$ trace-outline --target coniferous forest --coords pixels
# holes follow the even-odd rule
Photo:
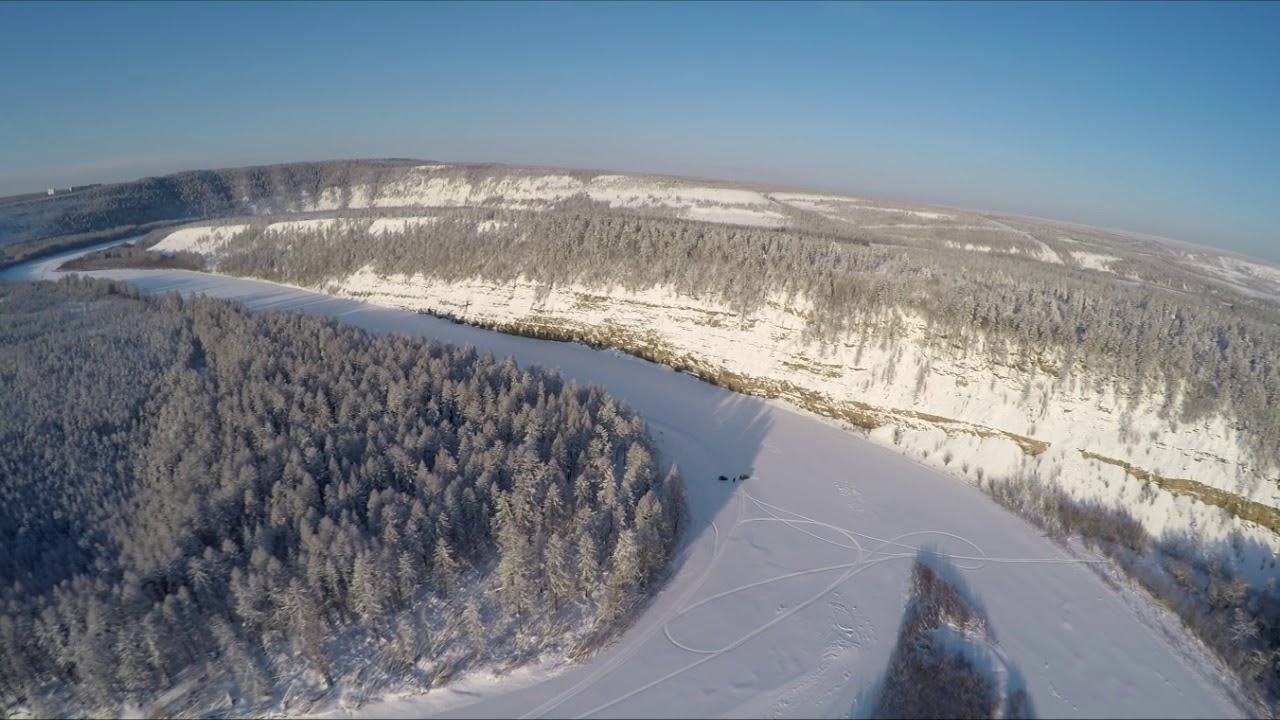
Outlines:
[[[249,315],[241,306],[203,298],[145,297],[127,285],[72,276],[57,283],[0,284],[0,539],[0,687],[4,707],[19,705],[54,715],[147,703],[161,696],[225,693],[245,712],[285,686],[324,689],[345,680],[369,689],[392,678],[429,687],[470,666],[512,666],[547,651],[584,653],[611,637],[661,576],[678,536],[684,500],[679,476],[659,463],[642,419],[597,388],[578,386],[542,369],[400,335],[376,337],[330,320],[290,314]]]

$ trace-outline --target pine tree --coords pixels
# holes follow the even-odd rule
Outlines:
[[[456,588],[460,572],[460,567],[442,536],[437,535],[433,557],[433,569],[434,583],[438,593],[443,597],[450,595]]]
[[[555,610],[558,611],[564,601],[573,597],[579,585],[577,577],[574,572],[573,557],[569,545],[558,532],[552,534],[548,540],[545,548],[544,565],[548,586]]]
[[[598,546],[588,530],[579,530],[577,546],[577,578],[578,586],[584,597],[591,599],[600,581],[599,551]]]

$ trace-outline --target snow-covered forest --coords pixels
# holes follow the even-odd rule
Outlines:
[[[679,534],[684,494],[676,471],[659,463],[642,419],[597,388],[576,386],[545,370],[404,336],[375,337],[337,322],[290,314],[252,315],[223,301],[144,296],[125,284],[71,277],[56,284],[0,284],[0,502],[0,706],[50,715],[114,712],[164,697],[167,707],[199,707],[208,696],[231,697],[242,715],[286,686],[326,687],[344,681],[371,688],[391,680],[426,688],[472,666],[514,666],[544,653],[585,654],[616,633],[661,577]]]
[[[486,282],[499,290],[528,282],[545,294],[562,287],[593,291],[601,298],[662,288],[750,318],[776,303],[804,305],[802,336],[817,345],[889,349],[918,342],[927,356],[977,359],[980,367],[1028,366],[1086,395],[1108,391],[1124,400],[1112,430],[1125,451],[1161,443],[1162,434],[1130,428],[1127,413],[1156,397],[1158,421],[1169,431],[1227,417],[1242,451],[1240,487],[1256,488],[1280,469],[1280,380],[1270,359],[1280,356],[1280,337],[1268,302],[1238,297],[1226,303],[1209,280],[1152,267],[1141,284],[1009,254],[969,252],[873,242],[849,233],[708,223],[654,214],[627,214],[578,198],[551,209],[436,208],[429,217],[362,213],[288,221],[279,218],[229,220],[220,226],[184,230],[194,239],[174,246],[201,251],[217,272],[350,293],[356,275],[376,289],[379,278],[423,278],[447,288],[468,282]],[[1274,560],[1266,547],[1232,529],[1221,543],[1192,537],[1172,528],[1159,535],[1135,520],[1129,508],[1058,490],[1062,468],[995,473],[976,461],[978,484],[1001,502],[1057,536],[1079,535],[1102,549],[1152,594],[1161,598],[1261,696],[1275,698],[1280,683],[1280,618],[1274,610]],[[1226,527],[1248,527],[1258,519],[1228,498]],[[1021,400],[1047,407],[1055,398],[1027,382]],[[565,329],[534,328],[533,335],[583,340],[568,322]],[[929,364],[907,368],[919,393],[931,378]],[[910,336],[903,317],[922,318],[927,330]],[[889,385],[901,383],[892,365],[875,382]],[[153,235],[163,249],[173,234],[162,230]],[[1156,491],[1147,486],[1141,496],[1148,506]],[[942,451],[943,465],[950,465],[952,451]]]
[[[187,173],[87,191],[63,201],[76,209],[19,215],[13,257],[95,239],[118,228],[165,222],[132,248],[105,250],[64,268],[195,268],[270,281],[446,317],[512,333],[612,347],[683,370],[740,392],[779,398],[858,428],[872,440],[970,483],[1059,541],[1081,538],[1179,617],[1237,675],[1252,696],[1270,704],[1280,695],[1280,614],[1276,613],[1275,552],[1280,525],[1280,382],[1272,362],[1279,354],[1280,271],[1242,257],[1172,242],[1050,221],[711,181],[483,166],[359,161]],[[83,233],[51,237],[59,217]],[[168,224],[196,217],[211,218],[175,229]],[[450,671],[437,662],[429,674],[446,678]],[[597,599],[579,614],[600,612]],[[592,646],[581,632],[571,642]]]
[[[854,337],[865,343],[892,344],[902,338],[901,312],[918,314],[928,323],[931,351],[984,355],[994,364],[1041,361],[1062,377],[1084,373],[1134,399],[1157,395],[1164,398],[1160,413],[1169,424],[1190,423],[1215,412],[1235,419],[1261,476],[1280,470],[1280,376],[1271,360],[1280,356],[1280,337],[1272,307],[1223,302],[1203,293],[1124,282],[1092,272],[1063,272],[1061,267],[1007,255],[897,247],[796,230],[766,229],[607,213],[465,209],[437,211],[431,223],[405,223],[372,236],[369,221],[301,223],[283,230],[259,221],[239,226],[217,249],[219,271],[316,288],[342,280],[365,267],[380,275],[394,273],[453,281],[475,278],[504,283],[521,277],[546,288],[569,285],[634,290],[665,286],[745,312],[761,308],[774,294],[810,302],[806,333],[822,342]]]

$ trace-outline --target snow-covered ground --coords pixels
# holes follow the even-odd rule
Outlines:
[[[772,193],[768,196],[779,202],[803,209],[824,213],[839,213],[843,210],[856,210],[904,215],[931,220],[945,220],[954,219],[954,215],[940,212],[897,207],[879,204],[871,204],[860,198],[849,196],[843,197],[839,196],[801,193]]]
[[[1164,390],[1153,390],[1133,403],[1110,379],[1073,375],[1064,381],[1056,379],[1057,358],[1046,357],[1023,368],[992,366],[978,358],[924,351],[927,329],[919,318],[903,317],[907,333],[896,347],[867,346],[850,337],[841,343],[813,344],[804,339],[805,307],[788,308],[781,300],[749,316],[657,288],[637,293],[618,288],[557,287],[546,293],[528,283],[432,282],[420,277],[381,277],[361,271],[335,285],[341,294],[414,310],[443,311],[466,320],[487,323],[537,322],[567,328],[622,328],[636,337],[653,336],[708,367],[725,369],[763,382],[791,382],[840,402],[862,403],[889,411],[894,425],[872,437],[967,480],[1039,473],[1053,478],[1076,498],[1127,508],[1155,535],[1193,531],[1204,541],[1223,542],[1234,532],[1253,539],[1258,552],[1280,551],[1280,536],[1189,496],[1153,487],[1115,464],[1083,456],[1082,451],[1123,462],[1165,478],[1186,479],[1272,507],[1280,507],[1280,485],[1247,461],[1247,442],[1224,417],[1174,428],[1160,418]],[[993,219],[978,218],[1000,234],[1020,236],[1018,246],[996,247],[978,242],[944,240],[939,245],[974,252],[1028,254],[1049,263],[1063,261],[1048,245],[1022,230]],[[160,246],[177,249],[198,247],[212,256],[234,226],[187,228],[173,232]],[[512,177],[502,181],[516,184],[518,197],[582,181],[566,176]],[[670,192],[702,202],[752,199],[730,189],[681,186]],[[1068,255],[1074,265],[1108,270],[1119,256],[1073,249]],[[1049,451],[1031,459],[1004,432],[1047,442]],[[834,196],[775,193],[771,201],[840,204]],[[589,183],[635,189],[644,178],[598,176]],[[771,210],[698,206],[689,212],[767,214]],[[425,221],[427,217],[375,219],[378,229]],[[1239,565],[1255,575],[1269,558],[1246,557]],[[940,425],[909,414],[922,413],[961,422]],[[481,222],[480,232],[495,228],[500,221]],[[293,223],[333,223],[322,219]]]
[[[951,241],[947,241],[945,244],[946,247],[956,249],[960,249],[972,252],[992,253],[995,249],[988,245],[977,245],[970,243],[963,243],[963,244]]]
[[[1098,575],[972,487],[784,403],[743,396],[619,353],[503,335],[403,311],[257,281],[186,272],[118,270],[94,273],[134,283],[148,292],[175,291],[238,299],[257,311],[289,310],[328,315],[373,331],[419,334],[561,369],[567,378],[600,384],[643,414],[665,458],[679,464],[689,490],[689,540],[676,561],[673,577],[618,642],[577,666],[540,666],[499,678],[477,673],[422,696],[384,699],[353,712],[334,707],[331,716],[608,717],[667,716],[830,717],[866,714],[866,697],[892,652],[916,547],[930,547],[951,556],[987,613],[1004,657],[1024,677],[1037,714],[1048,717],[1221,717],[1241,714],[1228,698],[1229,686],[1199,648],[1164,611],[1111,590]],[[744,483],[718,483],[716,475],[751,473]]]
[[[1080,251],[1071,251],[1070,255],[1075,262],[1084,268],[1101,271],[1110,271],[1110,265],[1115,262],[1120,261],[1120,258],[1110,255]]]
[[[378,207],[454,207],[484,204],[515,209],[540,209],[571,198],[581,197],[617,208],[667,208],[681,211],[686,217],[714,222],[771,226],[780,226],[786,218],[780,213],[764,209],[772,202],[761,193],[753,190],[705,185],[690,181],[629,175],[599,175],[586,179],[550,171],[511,171],[507,174],[477,179],[450,172],[451,166],[435,164],[410,168],[403,177],[374,188],[362,184],[351,188],[349,199],[344,203],[341,190],[327,190],[303,209],[316,211]]]
[[[1029,233],[1009,226],[992,218],[988,217],[987,221],[997,226],[1022,237],[1037,248],[1034,254],[1040,261],[1050,264],[1063,264],[1061,257],[1048,245]]]
[[[973,482],[979,477],[1050,476],[1073,497],[1127,508],[1155,535],[1195,531],[1202,541],[1224,541],[1233,530],[1257,541],[1258,550],[1279,551],[1276,534],[1185,496],[1178,497],[1127,474],[1123,468],[1083,457],[1080,450],[1124,461],[1164,477],[1189,479],[1275,507],[1280,505],[1277,487],[1247,463],[1244,441],[1225,417],[1172,428],[1159,417],[1160,397],[1144,397],[1133,403],[1109,381],[1099,384],[1078,376],[1060,382],[1053,358],[1045,358],[1049,371],[1029,362],[1026,367],[993,366],[979,353],[938,353],[926,349],[927,324],[920,318],[903,316],[904,334],[891,346],[850,337],[836,343],[809,342],[802,331],[808,309],[803,298],[777,298],[745,317],[725,306],[658,288],[637,292],[620,288],[560,286],[545,291],[532,283],[448,282],[362,271],[337,284],[339,294],[389,306],[437,312],[484,324],[522,323],[577,328],[607,328],[609,333],[656,340],[708,367],[724,369],[758,381],[796,384],[838,402],[859,403],[886,411],[891,424],[872,433],[872,439]],[[1004,431],[1048,443],[1048,449],[1032,458]],[[942,424],[917,416],[922,413],[955,421]],[[1265,558],[1247,558],[1254,572]],[[1131,432],[1120,434],[1121,416]]]
[[[1280,301],[1280,268],[1228,255],[1204,253],[1184,253],[1181,258],[1188,267],[1228,282],[1236,289],[1247,295]]]
[[[157,252],[170,251],[189,251],[204,254],[214,252],[228,240],[248,228],[248,225],[226,225],[211,227],[203,226],[182,228],[169,234],[151,248]],[[282,225],[287,223],[278,223]]]
[[[320,219],[313,219],[286,221],[278,222],[267,225],[267,231],[280,233],[297,232],[311,232],[322,231],[337,226],[340,220],[332,218],[322,218]],[[232,226],[242,228],[248,226]]]
[[[476,226],[476,232],[480,233],[495,232],[510,226],[514,225],[514,223],[498,220],[486,220],[479,222]]]
[[[406,229],[435,223],[440,219],[435,216],[413,216],[411,217],[378,218],[371,223],[368,232],[372,235],[377,235],[404,231]]]
[[[709,222],[767,227],[782,227],[785,223],[785,216],[775,211],[744,208],[713,206],[709,207],[695,206],[684,211],[684,216],[688,219]]]
[[[1001,240],[1000,249],[990,243],[964,241],[957,239],[946,240],[946,246],[981,252],[1003,252],[1013,254],[1026,254],[1042,262],[1062,265],[1062,259],[1050,246],[1030,234],[993,219],[973,213],[953,213],[898,206],[883,202],[872,203],[862,198],[815,194],[778,192],[768,194],[774,201],[800,209],[817,213],[831,219],[851,224],[863,229],[874,229],[906,233],[909,238],[913,231],[925,231],[930,236],[949,231],[955,233],[986,232],[991,238]],[[1027,245],[1023,248],[1006,246],[1010,235]],[[893,222],[894,216],[903,218],[903,222]],[[933,222],[922,223],[918,220],[927,220]]]
[[[1075,498],[1126,508],[1154,534],[1195,532],[1200,540],[1224,543],[1233,532],[1252,539],[1257,552],[1280,552],[1280,537],[1269,530],[1187,496],[1151,486],[1116,465],[1083,456],[1082,451],[1123,462],[1165,478],[1187,479],[1273,507],[1280,507],[1280,487],[1247,461],[1247,438],[1240,436],[1226,417],[1173,428],[1159,416],[1164,397],[1155,391],[1133,402],[1109,380],[1074,375],[1063,381],[1056,378],[1056,358],[1045,357],[1025,368],[993,367],[976,355],[925,352],[927,326],[920,318],[903,317],[906,334],[893,348],[847,338],[841,343],[815,344],[804,338],[806,309],[803,297],[789,305],[781,298],[749,316],[658,287],[637,293],[620,288],[557,287],[546,292],[530,283],[440,282],[398,275],[383,278],[364,270],[328,287],[346,296],[408,309],[439,311],[476,323],[549,323],[566,328],[620,328],[636,337],[654,337],[709,367],[728,370],[763,382],[791,382],[840,402],[861,403],[889,411],[894,424],[873,438],[965,479],[1023,476],[1033,472],[1052,477]],[[169,235],[159,246],[175,249],[199,248],[211,256],[238,226],[184,228]],[[990,219],[1002,232],[1024,235],[1030,244],[1001,251],[1036,253],[1043,261],[1062,261],[1049,247],[1025,232]],[[1089,268],[1104,269],[1118,257],[1072,250],[1070,259]],[[1032,459],[1005,432],[1048,443],[1048,451]],[[944,246],[978,252],[996,252],[990,245],[945,241]],[[387,227],[429,221],[429,217],[378,219]],[[1240,566],[1255,575],[1269,558],[1246,557]],[[920,412],[960,422],[942,425],[909,416]],[[480,232],[496,228],[501,221],[481,222]],[[309,229],[337,220],[305,220]]]

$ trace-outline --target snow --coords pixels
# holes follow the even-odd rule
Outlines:
[[[765,210],[754,210],[743,208],[711,207],[691,207],[683,213],[687,219],[711,222],[776,228],[785,225],[785,216],[778,212]]]
[[[476,322],[555,321],[569,327],[624,327],[639,337],[653,337],[709,367],[720,367],[751,378],[795,383],[838,401],[861,402],[881,409],[922,412],[955,420],[951,436],[938,426],[904,417],[901,451],[973,481],[979,468],[989,477],[1038,472],[1060,476],[1060,484],[1075,497],[1126,506],[1156,535],[1198,526],[1207,539],[1224,539],[1235,529],[1265,546],[1278,549],[1274,534],[1225,515],[1216,508],[1158,491],[1154,502],[1144,501],[1145,484],[1114,466],[1083,458],[1078,449],[1125,460],[1164,477],[1188,478],[1274,506],[1280,504],[1277,490],[1248,465],[1244,442],[1227,419],[1218,417],[1172,429],[1159,416],[1161,396],[1142,398],[1130,408],[1129,397],[1107,382],[1100,390],[1084,380],[1059,382],[1052,373],[988,365],[979,353],[939,355],[921,348],[928,328],[922,317],[903,316],[905,334],[892,348],[870,343],[860,349],[856,337],[824,346],[805,340],[801,332],[809,306],[803,298],[775,298],[750,316],[664,288],[633,292],[620,287],[557,286],[545,292],[529,281],[497,284],[475,280],[451,283],[401,275],[380,276],[365,269],[338,283],[340,294],[390,306],[446,312]],[[1032,460],[1013,441],[990,430],[1007,431],[1052,443],[1046,452]],[[1140,443],[1132,445],[1121,440],[1117,427],[1122,414]],[[921,367],[926,367],[924,386],[917,395],[914,381]],[[889,427],[877,440],[892,445]],[[942,462],[948,448],[954,457],[950,465]],[[581,302],[606,294],[610,301]]]
[[[1013,228],[1004,223],[1000,222],[988,217],[987,220],[993,224],[1010,232],[1020,235],[1038,248],[1036,255],[1039,260],[1051,264],[1063,264],[1061,257],[1048,245],[1031,234],[1027,232]]]
[[[867,203],[862,198],[800,193],[772,193],[771,196],[774,200],[800,208],[819,212],[830,216],[837,215],[848,209],[910,215],[918,218],[934,220],[947,220],[956,218],[953,214],[887,206]]]
[[[368,232],[373,235],[388,233],[400,232],[409,228],[432,224],[440,219],[435,216],[412,216],[410,217],[378,218],[371,223]]]
[[[1189,266],[1197,271],[1206,272],[1228,282],[1237,290],[1247,295],[1256,297],[1260,296],[1280,300],[1280,268],[1227,255],[1209,254],[1187,254],[1183,256]]]
[[[245,224],[232,225],[187,227],[173,232],[151,249],[156,250],[190,250],[208,256],[216,255],[218,250],[233,237],[249,227]],[[303,232],[316,232],[361,222],[354,219],[328,218],[309,219],[274,222],[266,226],[266,231],[280,233]],[[369,225],[368,232],[372,235],[401,231],[407,228],[430,224],[439,220],[436,216],[411,216],[407,217],[382,217],[374,219]]]
[[[862,202],[862,199],[854,196],[845,196],[814,194],[806,193],[771,193],[770,197],[779,202],[788,203],[788,204],[798,202],[806,203],[845,202]]]
[[[976,245],[972,243],[960,243],[952,241],[947,241],[945,244],[946,247],[954,249],[959,249],[974,252],[990,253],[994,251],[994,248],[988,245]]]
[[[553,202],[566,199],[582,192],[583,183],[569,175],[537,175],[529,176],[515,175],[489,178],[474,184],[462,177],[437,177],[438,167],[416,167],[410,169],[403,178],[386,183],[373,204],[378,207],[415,206],[457,206],[482,204],[491,199],[502,198],[514,201],[536,201]]]
[[[879,223],[875,224],[868,224],[859,226],[865,229],[930,229],[951,230],[955,231],[962,230],[999,231],[999,228],[995,228],[985,225],[972,225],[937,223],[928,224],[920,223]]]
[[[317,211],[330,211],[342,209],[342,189],[336,187],[324,190],[311,208]]]
[[[879,442],[972,482],[980,470],[987,478],[1036,473],[1051,477],[1073,497],[1127,508],[1154,536],[1197,530],[1205,540],[1225,541],[1234,531],[1258,541],[1258,547],[1280,551],[1280,540],[1273,533],[1202,503],[1159,489],[1152,494],[1145,483],[1120,468],[1081,456],[1081,450],[1121,460],[1163,477],[1188,479],[1267,505],[1280,508],[1280,492],[1248,461],[1247,438],[1237,433],[1227,418],[1218,416],[1173,428],[1159,416],[1164,396],[1154,391],[1134,402],[1111,382],[1073,376],[1060,382],[1052,371],[1057,358],[1042,358],[1051,371],[988,365],[980,353],[937,353],[923,350],[929,329],[922,318],[904,315],[905,341],[893,347],[862,344],[852,337],[836,343],[816,344],[801,333],[809,309],[805,300],[776,298],[749,316],[660,287],[634,293],[621,288],[556,287],[547,292],[527,281],[498,284],[474,281],[443,283],[400,275],[382,277],[364,270],[334,284],[340,294],[407,309],[441,311],[473,321],[502,323],[530,319],[573,327],[624,326],[637,337],[653,337],[709,367],[721,368],[762,381],[794,383],[838,402],[859,402],[887,412],[901,432],[895,443],[892,426],[872,436]],[[161,245],[213,249],[220,238],[245,226],[189,228],[172,233]],[[1047,451],[1032,460],[1003,431],[1050,443]],[[422,217],[376,219],[379,230],[430,219]],[[911,417],[918,412],[957,421],[942,426]],[[946,245],[976,252],[994,252],[990,246],[950,242]],[[610,296],[608,302],[582,302],[583,296]],[[487,221],[479,231],[496,230],[500,221]],[[1131,429],[1127,440],[1118,432],[1122,421]],[[317,228],[323,221],[293,221]],[[925,379],[917,393],[917,373]],[[1086,262],[1107,256],[1085,255]]]
[[[608,203],[612,207],[661,207],[692,208],[699,205],[727,208],[738,206],[765,206],[771,203],[762,193],[748,190],[691,185],[677,181],[668,181],[637,177],[610,175],[595,177],[585,191],[592,200]]]
[[[416,717],[444,712],[456,717],[715,716],[792,717],[845,716],[874,684],[892,652],[915,548],[926,546],[953,559],[987,612],[1005,662],[1022,674],[1038,713],[1051,717],[1212,717],[1240,715],[1195,643],[1154,629],[1150,612],[1135,613],[1130,599],[1110,589],[1095,573],[972,487],[780,402],[738,395],[655,365],[577,345],[506,336],[407,312],[257,281],[178,271],[128,271],[95,273],[132,282],[149,292],[200,293],[244,301],[254,310],[292,310],[331,316],[374,331],[422,334],[558,368],[570,379],[601,384],[643,414],[665,458],[679,464],[689,491],[690,530],[669,582],[617,643],[577,665],[543,666],[500,678],[478,673],[419,697],[388,698],[359,709],[332,708],[328,716]],[[744,483],[717,483],[716,474],[751,473]]]
[[[339,224],[339,220],[334,218],[323,218],[277,222],[267,225],[266,231],[279,233],[296,232],[313,232],[326,230]]]
[[[1070,255],[1075,262],[1084,268],[1101,271],[1109,272],[1111,263],[1120,261],[1122,259],[1115,256],[1103,254],[1080,251],[1071,251]]]
[[[505,228],[514,226],[515,223],[506,221],[494,220],[487,220],[479,222],[476,226],[476,233],[491,233]]]
[[[953,219],[954,215],[929,211],[912,210],[901,208],[894,208],[863,204],[851,204],[851,206],[856,208],[881,212],[885,212],[907,214],[926,219]]]
[[[973,252],[992,253],[1003,253],[1013,255],[1027,254],[1040,261],[1052,264],[1059,264],[1063,263],[1059,255],[1045,244],[1033,238],[1034,244],[1031,248],[1016,246],[998,248],[988,245],[968,242],[946,241],[943,245],[948,248],[965,250]],[[992,230],[995,228],[978,228]],[[890,226],[875,226],[879,227],[892,227]]]
[[[852,224],[865,229],[900,230],[925,230],[935,233],[946,230],[961,231],[985,231],[989,233],[1014,234],[1026,241],[1030,247],[1024,248],[1012,247],[1006,250],[996,250],[992,245],[968,242],[947,241],[945,246],[979,252],[1006,252],[1012,254],[1025,253],[1042,262],[1053,264],[1063,264],[1063,260],[1053,248],[1034,236],[988,217],[982,218],[986,224],[977,225],[964,223],[962,218],[954,214],[932,210],[923,210],[869,202],[861,198],[797,193],[773,193],[769,196],[776,201],[802,209],[820,213],[828,218]],[[902,216],[908,222],[894,223],[882,217],[876,217],[876,222],[868,224],[861,221],[867,217],[866,213],[879,213]],[[919,223],[915,219],[949,222]]]
[[[248,228],[248,225],[237,225],[207,226],[184,228],[171,233],[150,249],[156,251],[190,251],[208,255],[214,252],[231,238]]]
[[[475,181],[440,173],[448,166],[428,165],[409,168],[402,178],[386,182],[376,190],[366,185],[352,186],[348,208],[355,209],[377,207],[452,207],[485,205],[514,209],[539,210],[574,197],[582,197],[617,208],[667,208],[684,211],[688,217],[715,222],[776,226],[782,223],[784,216],[773,211],[761,210],[772,202],[760,192],[736,188],[708,186],[681,180],[619,175],[600,175],[588,180],[557,173],[536,174],[516,172]],[[343,208],[341,191],[333,189],[324,192],[305,208],[317,211]]]
[[[1249,277],[1253,277],[1267,282],[1280,284],[1280,268],[1222,255],[1221,260],[1223,266],[1239,274]]]

